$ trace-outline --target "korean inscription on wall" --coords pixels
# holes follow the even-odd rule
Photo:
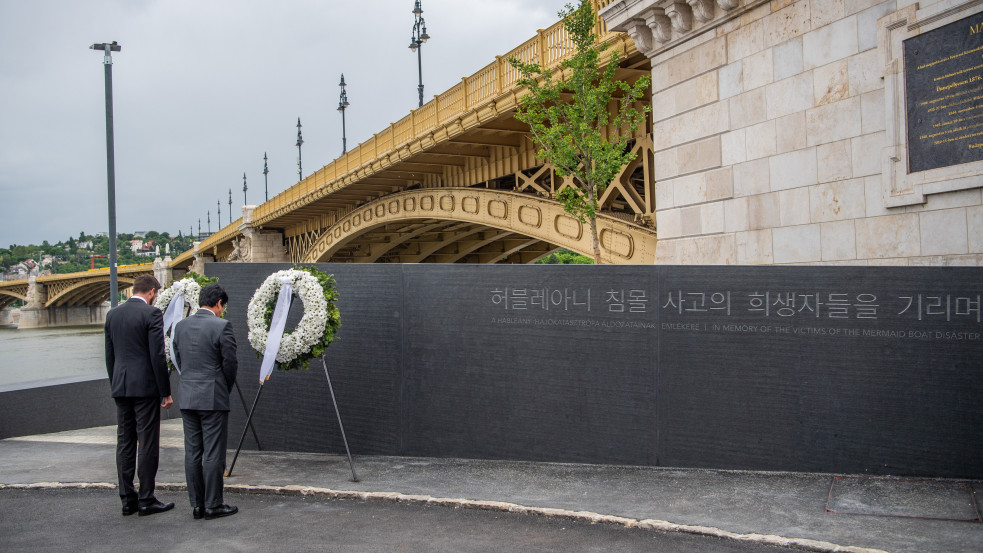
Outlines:
[[[673,289],[658,300],[663,320],[661,330],[836,336],[906,339],[980,341],[983,330],[983,294],[966,292],[949,293],[914,291],[887,293],[845,288],[834,290],[781,290]]]
[[[488,291],[487,300],[499,313],[493,316],[492,323],[538,326],[560,326],[638,328],[658,328],[655,323],[647,320],[646,315],[655,314],[655,293],[644,287],[604,286],[513,286],[492,286]]]

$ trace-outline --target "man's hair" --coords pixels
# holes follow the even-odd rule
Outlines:
[[[143,294],[151,291],[152,290],[158,290],[162,287],[160,283],[153,275],[139,275],[134,281],[132,289],[132,294]]]
[[[213,307],[220,301],[226,306],[228,303],[228,296],[225,290],[218,284],[210,284],[201,289],[199,300],[199,305],[202,307]]]

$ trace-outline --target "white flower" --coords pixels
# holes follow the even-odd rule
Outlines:
[[[166,314],[167,308],[175,296],[179,294],[183,294],[185,299],[185,308],[181,314],[182,319],[191,314],[197,311],[201,290],[201,286],[191,277],[187,277],[183,279],[173,282],[168,288],[160,292],[154,305]],[[169,340],[165,339],[165,356],[169,361],[171,358]],[[167,336],[170,329],[164,328],[165,336]]]

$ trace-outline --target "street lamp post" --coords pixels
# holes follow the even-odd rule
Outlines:
[[[268,176],[267,178],[268,172],[268,160],[266,152],[264,152],[264,168],[263,172],[264,178],[264,201],[268,201]]]
[[[245,172],[244,171],[243,178],[243,186],[242,190],[244,195],[244,201],[243,205],[247,205],[247,181]]]
[[[347,151],[345,121],[345,110],[349,105],[348,98],[347,100],[346,85],[343,73],[339,85],[340,89],[340,93],[338,110],[341,114],[342,118],[342,130],[343,154]]]
[[[217,204],[218,227],[218,228],[222,229],[221,224],[221,206],[220,208],[221,203],[218,199]],[[232,218],[231,217],[231,213],[230,214],[230,218]],[[232,220],[230,219],[230,224]]]
[[[419,99],[419,106],[422,107],[424,102],[424,87],[422,79],[422,44],[428,41],[430,37],[427,33],[425,21],[422,15],[423,11],[421,5],[421,0],[415,0],[415,6],[412,12],[416,18],[413,26],[409,48],[418,55],[418,63],[419,83],[418,87]]]
[[[206,214],[207,218],[207,230],[209,235],[211,235],[210,222],[210,212],[209,210]]]
[[[199,216],[198,223],[198,236],[199,242],[201,239],[201,223],[200,218]]]
[[[114,40],[112,43],[98,43],[91,45],[90,49],[104,52],[105,97],[106,117],[107,165],[108,187],[109,250],[110,280],[110,301],[111,307],[116,307],[118,302],[117,254],[116,243],[115,175],[113,120],[112,77],[112,64],[111,51],[121,52],[121,46]]]
[[[299,116],[298,118],[297,127],[298,131],[297,136],[297,141],[296,145],[298,149],[298,157],[297,161],[298,165],[298,179],[299,181],[303,179],[302,172],[302,160],[301,149],[303,142],[301,130],[302,126]]]
[[[228,201],[230,217],[230,222],[231,224],[232,204],[232,194],[231,189],[230,187],[229,192]]]

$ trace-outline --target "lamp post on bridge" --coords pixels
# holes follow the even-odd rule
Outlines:
[[[418,63],[419,83],[418,87],[419,99],[419,107],[422,107],[424,102],[424,87],[422,79],[422,44],[428,41],[430,37],[427,32],[424,18],[422,16],[423,11],[421,5],[421,0],[415,0],[415,6],[412,12],[415,20],[413,26],[409,48],[418,55]]]
[[[114,40],[112,43],[96,43],[90,46],[90,49],[104,52],[105,97],[106,115],[107,169],[108,187],[109,250],[110,280],[110,306],[115,308],[118,304],[118,287],[117,264],[115,196],[115,177],[112,88],[112,64],[111,51],[121,52],[121,46]]]
[[[201,238],[201,221],[199,216],[198,223],[198,239],[200,242]]]
[[[346,85],[343,73],[339,85],[340,89],[340,93],[338,110],[341,114],[342,118],[342,128],[343,154],[347,152],[345,121],[345,110],[349,105],[349,104],[345,87]]]
[[[218,227],[220,230],[221,228],[221,206],[220,208],[221,203],[218,199],[217,204]],[[230,214],[230,224],[231,222],[231,212]]]
[[[244,202],[243,206],[248,204],[247,199],[247,181],[245,172],[244,171],[243,178],[243,187],[242,189],[244,197]]]
[[[207,230],[209,235],[213,234],[212,233],[210,227],[210,212],[209,210],[206,214],[207,218]]]
[[[230,223],[231,223],[232,203],[232,194],[231,189],[230,187],[229,192],[228,201],[230,217]]]
[[[268,153],[264,152],[264,168],[263,172],[264,178],[264,201],[268,201],[268,176],[267,178],[268,172],[268,162],[267,154]]]
[[[301,122],[298,116],[297,127],[298,131],[297,136],[297,141],[296,145],[298,149],[298,157],[297,161],[298,165],[298,179],[299,181],[303,179],[302,172],[302,160],[301,149],[303,142],[301,130],[302,127]]]

